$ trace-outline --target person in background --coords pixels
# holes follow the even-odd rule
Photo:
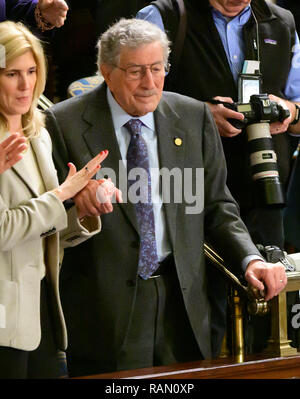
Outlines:
[[[63,247],[76,245],[100,231],[100,218],[90,217],[73,207],[66,211],[64,202],[73,197],[86,186],[91,178],[99,170],[100,164],[108,154],[107,150],[99,153],[77,172],[74,164],[70,163],[68,177],[59,185],[55,168],[52,159],[52,147],[51,140],[44,126],[44,116],[37,107],[38,98],[44,90],[46,75],[45,60],[42,47],[38,39],[22,24],[8,21],[0,23],[0,44],[5,50],[5,67],[0,67],[0,142],[1,156],[8,160],[10,168],[4,164],[0,178],[0,368],[0,378],[54,378],[59,376],[58,349],[65,350],[67,343],[66,329],[59,294],[58,277]],[[16,154],[23,149],[22,159]],[[19,158],[18,163],[11,164]]]
[[[299,42],[293,17],[290,12],[263,0],[242,0],[238,1],[224,0],[205,0],[201,2],[191,0],[184,2],[187,19],[187,27],[183,49],[177,66],[171,64],[173,68],[166,80],[165,89],[177,92],[207,102],[213,115],[221,136],[228,169],[228,186],[241,207],[241,215],[248,228],[255,243],[266,245],[276,245],[283,248],[284,236],[282,225],[282,210],[266,206],[260,209],[256,204],[252,181],[246,132],[233,126],[227,119],[244,120],[243,114],[229,109],[220,104],[209,103],[214,98],[229,102],[238,101],[238,77],[243,67],[244,60],[260,60],[260,71],[262,75],[262,92],[275,95],[274,100],[283,101],[290,112],[290,117],[284,121],[271,124],[271,131],[277,156],[281,181],[285,185],[289,176],[291,156],[290,136],[284,132],[288,130],[295,134],[300,133],[300,121],[297,108],[300,104],[300,78],[296,61],[299,51],[293,55],[294,45]],[[157,0],[137,13],[137,17],[154,23],[166,30],[173,44],[177,33],[179,14],[172,0]],[[274,67],[274,59],[281,59],[285,61],[279,63]],[[279,38],[285,37],[285,44],[281,46]],[[187,62],[193,58],[193,63]],[[277,30],[279,25],[282,32]]]
[[[63,26],[64,22],[65,22],[68,9],[67,3],[63,0],[0,0],[0,22],[7,20],[11,20],[17,22],[22,22],[36,34],[40,36],[46,31]]]

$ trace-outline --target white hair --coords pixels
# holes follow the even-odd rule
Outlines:
[[[138,48],[146,44],[150,44],[154,42],[160,42],[163,50],[165,64],[167,64],[170,51],[170,42],[165,32],[164,32],[156,25],[147,21],[138,19],[126,19],[122,18],[101,35],[97,44],[98,53],[97,62],[99,69],[101,64],[118,65],[121,51],[125,47],[132,49]]]

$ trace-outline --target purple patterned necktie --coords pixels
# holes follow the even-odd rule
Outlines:
[[[151,197],[151,178],[150,174],[148,153],[146,144],[141,134],[142,122],[138,119],[130,119],[124,126],[127,128],[131,135],[131,139],[127,153],[127,174],[134,168],[141,168],[145,171],[144,175],[146,179],[141,178],[141,181],[137,180],[128,180],[128,188],[134,183],[139,182],[140,191],[139,194],[140,201],[135,204],[135,209],[138,223],[140,230],[140,248],[138,272],[141,277],[146,280],[153,274],[158,267],[158,260],[155,236],[155,228],[153,208]]]

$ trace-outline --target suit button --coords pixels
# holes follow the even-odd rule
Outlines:
[[[138,241],[133,241],[130,243],[130,247],[133,248],[139,248],[140,245]]]
[[[127,284],[128,287],[132,287],[136,285],[134,280],[127,280],[126,284]]]

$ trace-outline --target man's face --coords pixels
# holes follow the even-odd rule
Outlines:
[[[144,45],[136,49],[124,48],[121,51],[119,65],[114,67],[104,64],[101,65],[101,72],[116,101],[127,113],[133,116],[142,116],[155,110],[161,98],[164,83],[165,71],[162,67],[160,72],[152,73],[149,66],[153,64],[153,72],[155,71],[155,65],[163,65],[164,59],[162,46],[158,41],[153,43]],[[147,66],[144,70],[144,75],[134,79],[127,73],[123,70],[129,67],[142,66]]]
[[[245,7],[251,3],[251,0],[209,0],[211,5],[225,16],[230,17],[234,17],[240,13]]]

